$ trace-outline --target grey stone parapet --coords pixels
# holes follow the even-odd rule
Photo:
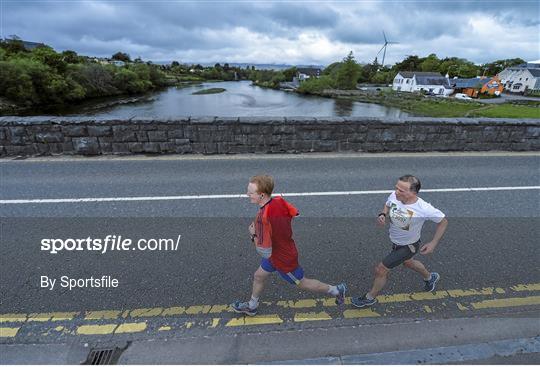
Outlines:
[[[62,154],[71,155],[130,154],[189,154],[282,153],[326,152],[416,152],[439,151],[540,151],[540,119],[450,118],[409,118],[401,119],[356,117],[336,118],[289,117],[245,117],[235,118],[208,117],[165,119],[137,118],[124,120],[71,117],[0,117],[0,156],[29,156]]]

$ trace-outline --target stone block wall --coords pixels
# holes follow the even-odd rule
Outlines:
[[[74,155],[127,154],[189,154],[284,153],[321,152],[415,152],[438,151],[540,151],[540,119],[481,119],[469,118],[447,119],[425,118],[389,119],[367,118],[289,118],[259,117],[225,118],[180,118],[172,120],[149,119],[101,120],[89,118],[0,117],[0,156],[30,156],[63,154]]]

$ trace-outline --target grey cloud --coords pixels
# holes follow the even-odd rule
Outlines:
[[[387,56],[387,61],[419,50],[440,55],[468,57],[477,62],[488,56],[539,58],[538,50],[530,50],[526,55],[513,53],[522,51],[512,44],[493,46],[497,40],[474,38],[467,29],[467,19],[480,17],[493,20],[511,31],[526,27],[533,28],[539,25],[539,3],[535,1],[408,1],[403,3],[392,1],[370,2],[229,2],[225,1],[203,2],[164,2],[118,1],[57,2],[53,1],[3,3],[3,35],[17,34],[24,39],[47,43],[59,50],[72,49],[82,54],[105,56],[120,50],[147,59],[169,55],[180,58],[187,54],[192,59],[211,57],[242,60],[250,55],[263,54],[274,55],[275,60],[259,60],[280,62],[281,47],[289,48],[300,47],[299,35],[303,33],[323,35],[335,45],[342,45],[341,49],[359,50],[359,56],[371,61],[383,42],[382,29],[390,40],[399,42]],[[320,64],[341,59],[344,55],[336,56],[321,52]],[[452,42],[444,44],[438,39],[453,40],[465,39],[466,43]],[[523,39],[539,39],[533,32],[523,35]],[[263,45],[254,44],[253,39],[266,40]],[[304,59],[317,63],[313,54]]]

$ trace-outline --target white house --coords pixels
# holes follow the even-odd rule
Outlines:
[[[318,68],[308,67],[304,68],[297,68],[297,77],[299,81],[302,81],[307,79],[311,77],[316,77],[316,78],[320,77],[322,71]]]
[[[536,91],[540,91],[540,59],[539,61],[531,62],[507,68],[502,71],[498,74],[499,78],[507,91],[514,93],[524,93],[530,90]]]
[[[411,92],[418,92],[423,91],[439,95],[449,95],[453,93],[453,89],[451,87],[447,78],[436,72],[418,72],[400,71],[393,80],[392,89],[396,91]]]

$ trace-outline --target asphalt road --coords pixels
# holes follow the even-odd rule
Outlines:
[[[359,295],[370,288],[373,267],[389,250],[387,230],[376,227],[374,217],[380,211],[388,195],[380,190],[391,190],[400,174],[412,173],[421,178],[425,190],[420,196],[445,212],[451,224],[435,253],[420,259],[431,269],[441,274],[440,290],[492,289],[513,299],[530,295],[516,285],[540,283],[539,260],[540,156],[532,154],[500,154],[478,155],[348,155],[136,158],[132,159],[45,159],[0,161],[1,255],[0,314],[25,314],[55,312],[87,312],[91,310],[125,310],[221,305],[249,297],[252,275],[260,262],[247,237],[247,227],[257,210],[245,197],[195,199],[177,198],[152,200],[148,197],[244,194],[249,176],[259,173],[269,173],[275,176],[277,193],[364,192],[353,194],[294,196],[286,198],[300,209],[301,216],[294,221],[295,237],[306,276],[334,284],[346,280],[352,295]],[[119,235],[134,240],[156,238],[180,238],[177,251],[61,251],[56,254],[40,250],[41,239],[104,238],[108,235]],[[294,320],[279,327],[294,328],[297,317],[292,306],[286,310],[279,302],[326,297],[301,291],[289,286],[276,276],[268,284],[263,300],[270,302],[260,312],[281,315]],[[119,287],[112,289],[65,289],[58,285],[52,290],[41,288],[40,277],[59,278],[63,275],[74,278],[108,275],[119,280]],[[477,310],[476,316],[511,312],[502,306],[490,311],[476,303],[471,306],[451,307],[442,300],[424,305],[421,311],[434,318],[462,317],[464,309]],[[396,269],[384,291],[385,295],[421,293],[422,280],[410,271]],[[377,308],[386,323],[418,317],[418,304],[400,301]],[[335,306],[323,321],[327,326],[350,325],[352,321],[335,312]],[[75,199],[108,198],[101,202],[12,202],[12,200]],[[483,191],[455,191],[427,192],[431,189],[451,189],[483,187]],[[422,237],[425,242],[431,239],[435,226],[427,222]],[[39,331],[18,341],[41,341],[44,335]],[[518,309],[524,312],[538,312],[535,301]],[[324,312],[320,302],[307,311]],[[149,326],[142,339],[156,336]],[[193,317],[204,320],[204,312],[195,312]],[[196,332],[203,335],[209,331],[203,327]],[[525,190],[515,189],[524,186],[536,186]],[[138,197],[147,199],[123,200]]]

